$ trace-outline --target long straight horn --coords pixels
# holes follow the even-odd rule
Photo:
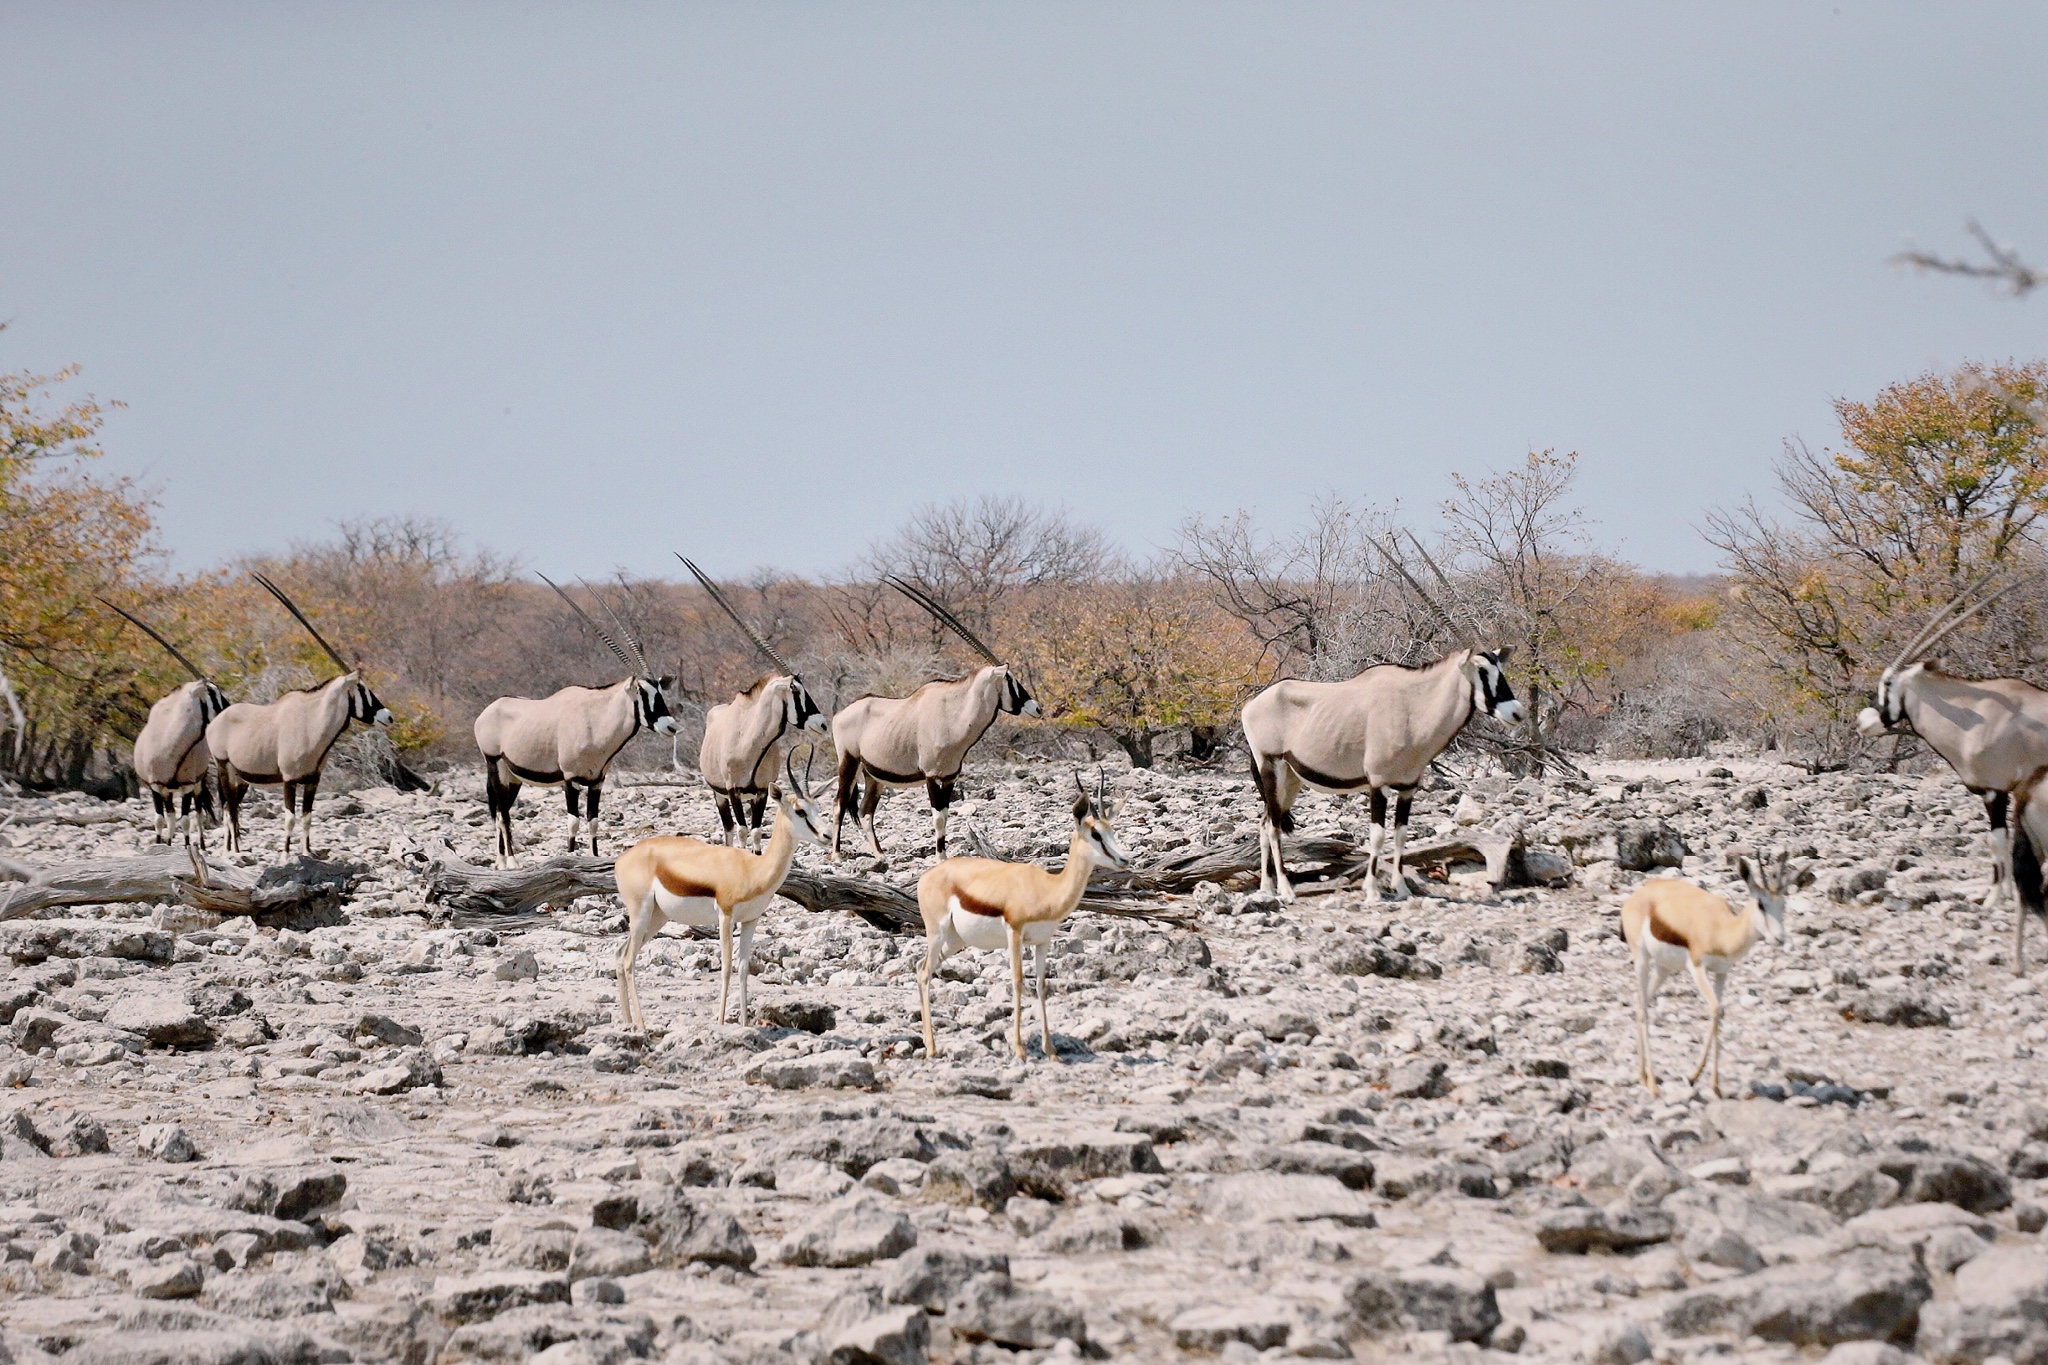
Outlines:
[[[579,577],[579,584],[600,603],[630,650],[640,676],[651,674],[640,642],[619,617],[604,596]]]
[[[1994,603],[2020,584],[2015,581],[1973,604],[1970,608],[1952,618],[1930,637],[1920,643],[1918,652],[1924,653],[1951,634],[1972,617]]]
[[[1409,530],[1408,538],[1436,579],[1453,601],[1463,609],[1468,619],[1469,643],[1474,650],[1482,649],[1485,644],[1483,626],[1466,596],[1454,586],[1413,532]]]
[[[798,675],[734,608],[708,576],[691,560],[673,551],[720,608],[734,621],[754,645],[779,671],[796,680]]]
[[[1417,596],[1444,627],[1454,636],[1461,634],[1461,629],[1428,594],[1417,579],[1410,573],[1397,553],[1387,545],[1378,541],[1372,541],[1386,560],[1407,583]]]
[[[943,625],[947,626],[991,665],[1001,666],[1003,661],[951,613],[922,591],[896,575],[884,575],[884,581],[922,607]]]
[[[283,605],[320,646],[334,663],[346,674],[356,671],[357,666],[349,664],[320,634],[307,617],[277,585],[263,574],[252,571],[251,576]]]
[[[542,582],[546,582],[628,669],[637,672],[635,662],[613,638],[558,585],[541,573]]]
[[[1897,668],[1960,623],[1960,617],[1954,622],[1947,621],[1950,612],[1981,588],[1998,569],[1993,565],[1935,613],[1889,665],[1887,671]]]
[[[153,639],[179,662],[200,682],[208,681],[206,675],[163,636],[139,618],[102,597],[95,598],[108,608],[117,613]]]

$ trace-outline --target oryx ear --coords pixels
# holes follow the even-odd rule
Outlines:
[[[1507,644],[1499,647],[1493,652],[1497,663],[1505,664],[1511,659],[1515,651],[1515,645]]]
[[[779,802],[783,800],[784,794],[782,789],[779,784],[771,784],[769,794],[771,801]]]

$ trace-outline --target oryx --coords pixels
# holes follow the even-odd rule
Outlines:
[[[794,669],[746,622],[698,566],[678,553],[677,557],[778,672],[757,679],[750,687],[707,711],[698,765],[715,801],[726,844],[739,843],[759,852],[762,824],[786,735],[798,731],[826,732],[828,722]]]
[[[639,642],[599,595],[598,599],[633,650],[631,654],[545,575],[541,576],[628,669],[629,677],[602,689],[569,685],[544,699],[501,697],[485,707],[474,723],[474,735],[485,765],[487,804],[496,829],[498,864],[510,866],[514,850],[512,811],[523,783],[563,787],[572,824],[567,851],[576,853],[583,830],[588,829],[591,855],[597,854],[597,826],[602,785],[609,763],[643,726],[665,735],[677,730],[663,694],[673,679],[652,675]]]
[[[860,697],[833,715],[830,729],[839,758],[837,797],[832,852],[836,858],[844,818],[856,784],[865,778],[859,821],[873,853],[881,854],[873,816],[885,788],[924,785],[931,803],[938,857],[945,858],[947,814],[965,756],[1000,714],[1040,716],[1040,707],[1014,672],[948,611],[919,589],[891,575],[884,580],[925,609],[988,662],[958,680],[928,682],[906,698]]]
[[[295,829],[306,853],[310,854],[311,815],[325,757],[352,720],[384,727],[393,716],[362,678],[360,667],[348,664],[276,584],[262,574],[251,575],[300,622],[343,674],[327,683],[289,692],[269,703],[239,702],[225,708],[206,726],[206,743],[214,760],[227,818],[229,851],[241,851],[239,808],[249,785],[282,785],[287,816],[284,853],[289,854]]]
[[[1261,888],[1290,903],[1295,896],[1285,870],[1282,837],[1293,830],[1291,808],[1303,786],[1327,793],[1369,792],[1370,842],[1366,869],[1368,897],[1379,899],[1381,871],[1387,873],[1389,899],[1408,897],[1400,863],[1412,796],[1433,762],[1474,714],[1483,712],[1510,724],[1522,721],[1526,709],[1515,696],[1503,670],[1512,647],[1483,650],[1474,642],[1421,668],[1382,663],[1340,683],[1282,679],[1259,692],[1242,707],[1241,721],[1263,810],[1261,829]],[[1390,552],[1388,558],[1446,627],[1454,626]],[[1395,792],[1391,856],[1383,861],[1388,830],[1385,791]]]
[[[1886,668],[1878,681],[1873,704],[1858,715],[1858,731],[1869,737],[1910,729],[1950,764],[1966,788],[1983,801],[1991,830],[1994,863],[1992,901],[2014,876],[2013,840],[2009,820],[2012,792],[2048,762],[2048,692],[2014,678],[1967,680],[1946,675],[1919,660],[1941,640],[2017,584],[2010,584],[1958,613],[1957,608],[1990,578],[1988,571],[1937,612]],[[2014,971],[2023,972],[2023,934],[2027,901],[2023,896],[2015,913]]]
[[[132,763],[138,778],[150,791],[157,820],[153,842],[169,844],[173,814],[188,848],[196,826],[201,850],[205,849],[205,830],[214,808],[206,780],[212,756],[206,744],[207,726],[230,705],[223,691],[167,639],[140,618],[101,597],[102,604],[148,635],[191,673],[194,680],[181,685],[151,705],[148,719],[133,743]]]

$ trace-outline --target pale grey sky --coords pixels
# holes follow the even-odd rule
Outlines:
[[[1062,502],[1138,550],[1167,542],[1184,514],[1249,507],[1284,525],[1321,489],[1392,499],[1431,515],[1450,471],[1497,468],[1531,447],[1576,448],[1602,539],[1660,570],[1712,566],[1696,529],[1706,508],[1767,490],[1782,440],[1832,438],[1830,400],[1958,360],[2048,353],[2048,308],[1884,265],[1907,241],[1959,249],[1970,214],[2048,263],[2048,9],[2033,5],[1240,3],[132,4],[15,1],[0,7],[0,369],[84,364],[84,388],[129,402],[106,433],[112,464],[161,488],[165,539],[186,567],[321,534],[343,516],[424,512],[551,572],[674,571],[673,547],[720,571],[837,566],[923,500],[994,490]]]

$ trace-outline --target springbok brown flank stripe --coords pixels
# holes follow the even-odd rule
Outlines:
[[[656,878],[663,889],[672,895],[682,898],[716,898],[715,890],[708,886],[681,878],[673,873],[669,868],[658,863],[655,870]]]
[[[1687,941],[1682,934],[1662,920],[1653,911],[1649,918],[1649,931],[1654,938],[1661,942],[1675,946],[1687,947]]]
[[[1003,914],[1002,908],[980,900],[963,890],[956,889],[953,894],[960,907],[967,912],[979,915],[1001,918]]]

